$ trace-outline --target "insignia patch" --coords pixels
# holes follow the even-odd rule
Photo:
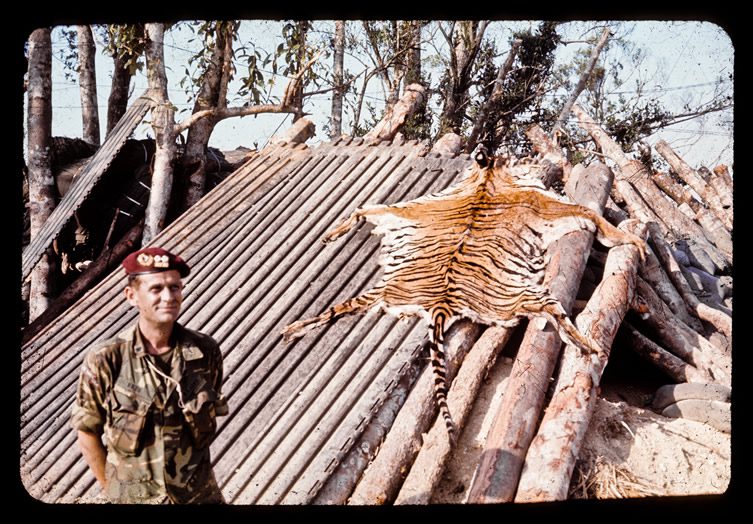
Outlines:
[[[195,360],[203,358],[203,354],[200,349],[194,346],[188,346],[182,348],[182,353],[185,360],[188,361]]]
[[[143,266],[152,266],[153,260],[153,256],[146,253],[142,253],[138,255],[137,259],[137,263]]]
[[[167,255],[155,255],[154,258],[154,267],[157,268],[165,268],[169,267],[169,259]]]

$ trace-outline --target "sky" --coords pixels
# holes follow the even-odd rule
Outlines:
[[[632,42],[648,51],[647,59],[627,77],[627,82],[620,88],[624,96],[631,97],[635,80],[647,81],[645,88],[671,110],[681,112],[685,103],[693,105],[710,99],[717,78],[734,74],[734,50],[730,39],[723,29],[710,22],[663,22],[637,21],[623,23],[621,30]],[[722,162],[732,167],[733,153],[731,111],[677,124],[648,138],[649,144],[663,138],[693,167],[704,165],[711,167]],[[282,132],[291,125],[292,116],[277,114],[228,119],[217,124],[209,145],[226,151],[238,147],[261,148],[274,133]],[[62,39],[56,38],[53,31],[53,136],[81,137],[82,133],[79,92],[75,77],[71,81],[65,78],[59,52],[66,44]],[[190,31],[167,31],[165,38],[165,49],[170,100],[181,110],[176,116],[177,121],[189,116],[191,106],[180,83],[187,60],[197,49],[198,41],[190,42]],[[253,21],[244,24],[240,40],[269,50],[275,43],[279,30],[273,22]],[[100,123],[104,136],[112,61],[98,49],[96,64]],[[328,93],[311,98],[304,108],[317,126],[317,136],[310,140],[310,145],[327,139],[324,126],[329,116],[331,100]],[[489,31],[489,36],[496,39],[503,50],[514,27],[524,27],[536,22],[517,21]],[[588,25],[579,23],[563,27],[561,34],[565,40],[578,40],[588,36],[581,33]],[[579,49],[589,44],[576,43],[560,47],[558,62],[567,61]],[[374,80],[369,85],[366,99],[375,104],[383,96],[379,82]],[[139,73],[132,83],[131,101],[146,89],[146,78]],[[346,68],[356,72],[364,68],[353,57],[346,57]],[[144,124],[135,132],[138,139],[149,133],[148,125]],[[283,89],[287,79],[277,76],[274,90]],[[347,114],[344,123],[344,133],[349,130]],[[243,101],[236,98],[229,103],[241,105]],[[326,22],[318,22],[326,29]]]

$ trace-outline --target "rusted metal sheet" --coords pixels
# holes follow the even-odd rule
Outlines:
[[[41,230],[22,253],[22,281],[26,280],[35,266],[42,256],[72,217],[74,212],[78,210],[134,130],[154,103],[148,90],[132,104],[121,118],[103,145],[96,151],[82,171],[75,179],[67,193],[44,224]]]
[[[279,336],[283,326],[370,287],[378,277],[377,256],[379,239],[370,234],[371,226],[360,226],[339,241],[325,245],[320,238],[358,205],[403,200],[446,187],[468,165],[468,157],[451,158],[427,153],[424,146],[415,142],[368,144],[358,139],[345,138],[310,149],[304,146],[274,146],[256,154],[152,242],[182,254],[193,268],[186,282],[184,308],[179,321],[215,337],[222,347],[226,378],[222,389],[229,402],[230,416],[219,419],[219,432],[212,448],[216,474],[228,501],[235,504],[309,504],[356,441],[412,363],[421,358],[426,329],[418,321],[398,320],[378,312],[340,320],[288,345]],[[99,490],[79,453],[67,421],[80,366],[87,349],[95,342],[114,335],[136,319],[134,312],[122,300],[123,275],[116,270],[22,348],[21,420],[22,478],[30,494],[47,502],[91,501]]]

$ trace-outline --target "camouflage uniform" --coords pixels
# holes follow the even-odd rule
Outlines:
[[[210,446],[216,431],[216,415],[227,415],[227,404],[221,395],[222,359],[218,344],[210,337],[175,323],[171,341],[173,348],[169,374],[174,381],[167,379],[154,370],[160,369],[154,357],[147,353],[137,324],[116,337],[101,344],[87,355],[81,372],[71,418],[73,428],[105,436],[107,455],[105,471],[108,486],[105,494],[110,501],[120,503],[224,503],[211,466]]]

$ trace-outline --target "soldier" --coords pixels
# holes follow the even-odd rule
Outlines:
[[[138,321],[114,338],[100,343],[87,354],[81,371],[70,423],[77,432],[79,448],[108,500],[117,503],[225,503],[211,467],[210,446],[216,431],[216,415],[227,415],[227,405],[221,391],[223,372],[221,352],[216,341],[207,335],[186,328],[176,322],[182,303],[183,278],[189,274],[189,266],[179,257],[159,248],[146,248],[131,254],[122,262],[129,281],[124,291],[127,301],[139,311]]]

